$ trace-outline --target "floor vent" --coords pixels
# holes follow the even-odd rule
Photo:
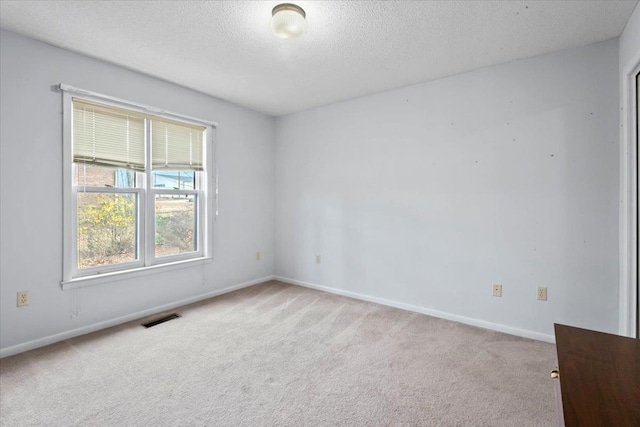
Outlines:
[[[174,313],[165,316],[157,319],[147,323],[142,324],[145,328],[149,328],[168,321],[181,317],[178,314]]]

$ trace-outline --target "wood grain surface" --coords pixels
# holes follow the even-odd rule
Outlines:
[[[555,330],[564,418],[567,427],[578,426],[640,426],[640,340],[562,325],[555,324]]]

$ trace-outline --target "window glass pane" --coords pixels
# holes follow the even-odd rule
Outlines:
[[[77,212],[78,224],[78,268],[83,268],[108,265],[136,261],[136,225],[137,194],[87,193],[78,193],[78,208]]]
[[[94,164],[80,163],[75,163],[74,182],[74,186],[105,187],[130,188],[135,187],[135,172],[127,169],[112,167],[99,166]]]
[[[153,187],[156,188],[179,189],[187,189],[192,190],[196,188],[195,183],[196,171],[182,170],[180,171],[155,171],[152,173],[153,177]]]
[[[196,195],[156,195],[155,202],[155,253],[156,257],[180,254],[196,251]]]

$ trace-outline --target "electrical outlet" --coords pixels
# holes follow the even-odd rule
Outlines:
[[[17,292],[17,307],[20,307],[29,305],[29,291],[21,291]]]
[[[261,254],[258,250],[258,252],[256,252],[256,260],[258,260],[258,262],[261,258]]]
[[[318,254],[316,256],[316,262],[317,264],[321,264],[321,256],[322,255]]]
[[[547,301],[547,287],[538,287],[537,290],[537,300],[546,301]]]
[[[496,297],[501,297],[502,295],[502,285],[500,284],[494,284],[493,287],[493,296]]]

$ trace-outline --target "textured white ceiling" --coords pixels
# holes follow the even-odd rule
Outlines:
[[[52,44],[111,62],[197,90],[270,115],[282,115],[346,99],[464,72],[482,67],[619,37],[637,1],[292,1],[305,8],[309,31],[301,38],[293,41],[277,39],[270,30],[271,10],[279,1],[6,1],[0,3],[0,26]]]

